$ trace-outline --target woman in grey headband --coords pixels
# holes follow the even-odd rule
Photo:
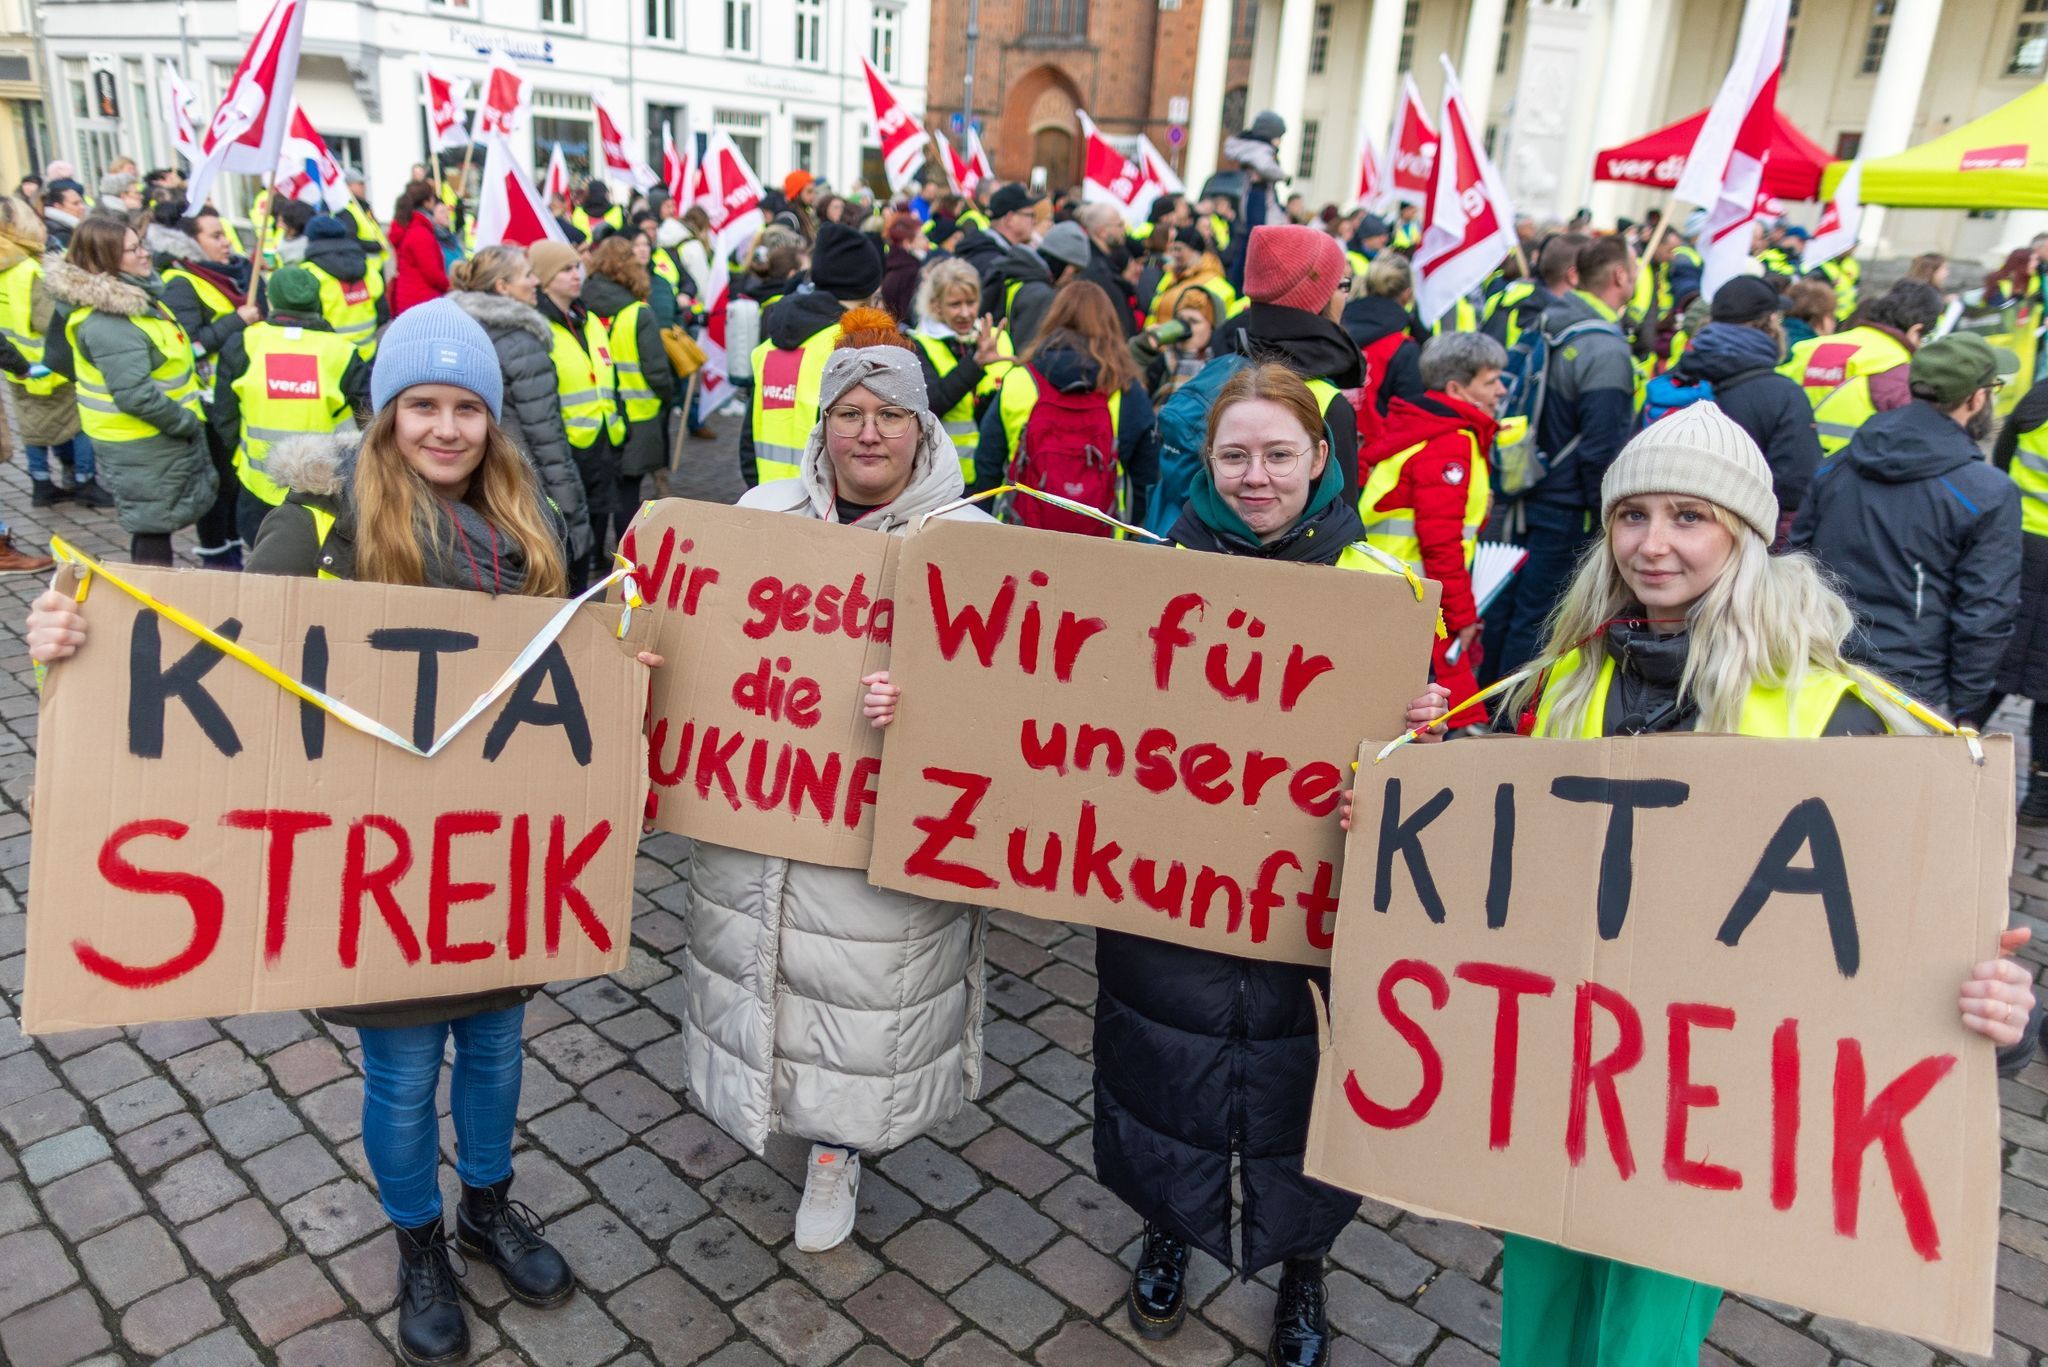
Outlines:
[[[843,1242],[855,1222],[862,1150],[889,1150],[952,1118],[978,1090],[980,1077],[984,915],[980,908],[874,888],[862,870],[824,867],[698,842],[692,851],[684,974],[687,1007],[684,1025],[689,1090],[707,1115],[758,1154],[775,1131],[812,1140],[804,1193],[795,1221],[795,1246],[816,1253]],[[819,418],[800,461],[798,478],[766,483],[748,492],[740,504],[897,534],[964,495],[960,461],[927,400],[920,358],[886,311],[856,308],[843,315],[841,342],[825,364]],[[894,691],[882,673],[868,676],[870,718],[879,727],[893,714]],[[966,506],[941,515],[987,522],[981,510]]]

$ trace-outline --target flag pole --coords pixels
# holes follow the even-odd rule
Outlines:
[[[276,196],[276,173],[274,170],[266,185],[264,201],[266,227],[256,231],[251,273],[246,302],[252,306],[256,304],[258,291],[263,276],[264,260],[264,238],[269,217],[268,211]]]

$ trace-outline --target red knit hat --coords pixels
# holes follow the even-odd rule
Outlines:
[[[1297,225],[1275,225],[1255,227],[1249,239],[1244,275],[1245,293],[1252,301],[1320,313],[1346,278],[1344,251],[1333,236],[1312,227]]]

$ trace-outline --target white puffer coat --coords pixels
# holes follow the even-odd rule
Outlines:
[[[894,1148],[954,1116],[980,1088],[986,915],[983,909],[873,887],[862,871],[795,862],[699,841],[691,851],[684,978],[687,991],[684,1028],[689,1090],[696,1104],[728,1133],[758,1153],[773,1132],[876,1151]],[[964,488],[950,441],[931,415],[925,414],[912,485],[900,498],[854,525],[902,535],[923,515],[960,498]],[[795,478],[750,490],[740,505],[823,519],[835,517],[829,467],[815,431]],[[949,518],[989,520],[978,508],[947,512]]]

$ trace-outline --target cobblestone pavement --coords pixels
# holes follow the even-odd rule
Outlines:
[[[940,1131],[868,1163],[854,1239],[823,1257],[799,1254],[790,1239],[805,1147],[785,1141],[757,1161],[688,1107],[678,1027],[683,841],[663,835],[641,848],[630,968],[610,979],[561,984],[531,1004],[516,1193],[544,1216],[584,1288],[566,1308],[535,1312],[510,1301],[492,1271],[469,1268],[477,1363],[633,1367],[644,1364],[1041,1367],[1250,1367],[1262,1361],[1273,1295],[1270,1283],[1235,1283],[1198,1253],[1191,1280],[1196,1311],[1168,1344],[1136,1343],[1120,1307],[1138,1220],[1090,1177],[1091,934],[999,913],[989,939],[988,1060],[982,1098]],[[22,1039],[8,1013],[20,988],[36,699],[15,626],[38,584],[22,576],[0,582],[0,981],[0,1363],[21,1367],[156,1361],[188,1367],[388,1363],[395,1248],[372,1193],[358,1133],[359,1087],[353,1033],[296,1013]],[[1369,1204],[1335,1248],[1330,1290],[1340,1365],[1489,1363],[1498,1340],[1500,1244],[1490,1233]],[[2003,1087],[2007,1170],[1999,1270],[1997,1362],[2036,1365],[2048,1354],[2048,1064]],[[1918,1367],[1955,1361],[1904,1339],[1729,1297],[1704,1361],[1753,1367]],[[24,545],[59,530],[93,552],[126,552],[111,516],[31,513],[21,463],[0,467],[0,499]],[[694,445],[678,493],[736,495],[730,418],[720,441]],[[2048,918],[2048,836],[2023,832],[2011,889],[2022,912]]]

